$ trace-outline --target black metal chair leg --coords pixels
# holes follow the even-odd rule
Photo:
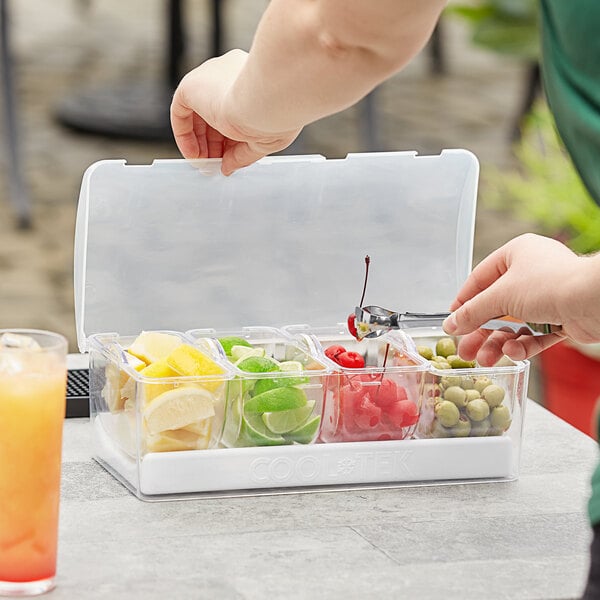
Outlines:
[[[166,78],[169,85],[174,91],[183,75],[181,64],[185,49],[185,34],[182,19],[182,9],[181,0],[169,0],[167,7],[168,33],[167,38],[167,51]]]
[[[372,90],[361,102],[358,107],[359,111],[359,134],[364,144],[365,151],[381,151],[382,149],[379,134],[377,108],[377,90]]]
[[[222,2],[225,0],[213,0],[212,5],[212,38],[211,43],[213,56],[220,56],[223,52],[223,32],[222,9]]]
[[[443,31],[441,21],[438,21],[433,32],[429,43],[430,65],[430,70],[433,75],[444,75],[447,70],[443,42]]]
[[[523,122],[527,114],[528,114],[542,90],[541,73],[540,64],[536,62],[530,65],[527,70],[525,76],[525,88],[521,103],[513,122],[510,139],[513,143],[518,142],[521,138]]]
[[[22,170],[15,103],[14,78],[10,48],[7,0],[0,0],[0,59],[2,70],[3,115],[5,126],[5,142],[8,161],[7,170],[10,198],[16,210],[18,228],[26,229],[31,226],[31,216],[29,199]]]

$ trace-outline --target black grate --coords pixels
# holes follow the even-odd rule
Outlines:
[[[67,401],[66,418],[77,417],[85,417],[89,416],[89,369],[73,369],[68,371],[67,382]]]

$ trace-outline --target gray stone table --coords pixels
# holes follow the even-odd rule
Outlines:
[[[74,419],[65,423],[63,479],[57,589],[49,596],[53,599],[212,599],[216,600],[405,598],[410,599],[541,599],[578,598],[587,575],[590,532],[586,517],[589,479],[597,457],[595,442],[530,401],[526,417],[520,479],[514,482],[394,488],[145,503],[133,496],[90,458],[90,432],[88,420]]]

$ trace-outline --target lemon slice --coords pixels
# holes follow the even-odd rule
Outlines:
[[[150,364],[140,371],[140,374],[146,377],[159,379],[173,377],[177,377],[178,375],[168,364],[166,360],[163,359]],[[150,403],[155,398],[165,392],[171,390],[175,387],[173,383],[150,383],[148,382],[143,384],[144,395],[146,403]]]
[[[146,377],[152,378],[156,378],[177,377],[178,373],[171,368],[166,359],[162,359],[151,364],[147,366],[140,371],[140,374]]]
[[[210,419],[205,419],[198,422],[195,422],[180,429],[194,433],[198,436],[205,437],[210,436],[212,419],[208,418]]]
[[[183,343],[181,339],[175,335],[165,333],[148,331],[150,332],[142,332],[134,341],[128,349],[129,353],[148,364],[164,359]]]
[[[135,392],[135,383],[130,377],[129,373],[125,370],[119,368],[118,361],[123,354],[128,365],[138,372],[146,367],[146,363],[134,356],[128,353],[120,353],[112,352],[115,362],[108,362],[105,369],[105,385],[101,393],[106,402],[108,407],[111,412],[118,412],[122,410],[125,402],[128,398],[132,397]]]
[[[189,425],[197,421],[210,418],[215,416],[214,399],[211,393],[204,389],[197,387],[180,387],[172,390],[167,391],[156,397],[144,412],[147,428],[150,434],[155,434],[167,430],[178,429]]]
[[[124,385],[122,387],[120,391],[120,400],[122,403],[122,408],[126,409],[127,405],[135,407],[135,401],[136,381],[132,378],[128,378]]]
[[[147,366],[145,362],[139,359],[139,358],[128,352],[125,353],[125,359],[128,365],[134,369],[134,370],[139,372]]]
[[[267,412],[262,414],[262,418],[265,425],[273,434],[285,434],[297,429],[305,423],[311,415],[315,405],[315,400],[307,401],[305,406],[295,409],[276,412]]]
[[[147,436],[146,441],[146,447],[149,452],[164,452],[188,450],[193,450],[198,449],[199,437],[198,435],[185,429],[178,429],[180,430],[166,431],[157,434]]]
[[[124,371],[120,370],[116,364],[110,362],[106,365],[105,372],[105,384],[101,392],[101,396],[105,400],[108,407],[111,412],[118,412],[123,409],[124,400],[122,393],[122,389],[130,376]]]
[[[167,365],[180,375],[187,376],[215,376],[225,374],[224,368],[219,365],[196,348],[187,344],[182,344],[175,349],[166,359]],[[198,382],[198,384],[211,391],[214,391],[225,382],[223,378],[214,378],[206,381]]]

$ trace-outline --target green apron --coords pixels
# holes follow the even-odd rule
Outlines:
[[[600,0],[541,0],[542,28],[542,72],[548,101],[556,121],[560,135],[583,181],[594,199],[600,204]]]
[[[600,204],[600,0],[541,0],[542,30],[542,71],[546,93],[562,139],[583,181],[594,199]],[[600,524],[600,462],[592,476],[592,493],[588,506],[589,517],[592,525]]]

